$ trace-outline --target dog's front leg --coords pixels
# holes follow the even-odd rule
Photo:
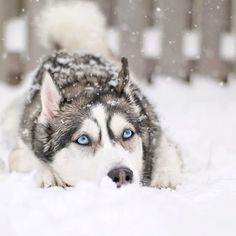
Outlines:
[[[182,161],[180,156],[180,152],[175,144],[168,140],[166,136],[162,134],[160,142],[160,146],[158,148],[156,152],[156,159],[154,165],[153,174],[151,184],[151,186],[161,188],[176,188],[176,186],[182,182]]]
[[[9,165],[10,171],[22,172],[26,173],[31,171],[36,170],[36,181],[39,187],[45,187],[58,186],[65,187],[67,186],[57,174],[56,174],[48,163],[45,163],[38,159],[32,151],[26,146],[22,140],[19,140],[18,144],[17,144],[16,148],[11,151],[9,157]]]

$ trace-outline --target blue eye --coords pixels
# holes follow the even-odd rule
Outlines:
[[[129,139],[133,136],[134,132],[130,129],[126,129],[123,131],[123,135],[122,136],[124,140],[128,140]]]
[[[84,135],[82,135],[76,140],[76,144],[77,143],[81,145],[88,145],[89,144],[89,140],[88,136]]]

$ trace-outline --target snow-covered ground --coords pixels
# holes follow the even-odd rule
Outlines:
[[[175,190],[165,189],[161,190],[133,185],[117,189],[107,179],[99,186],[86,182],[80,182],[75,188],[64,189],[56,187],[45,189],[36,188],[33,174],[6,173],[0,177],[0,236],[71,235],[99,235],[103,236],[130,235],[190,236],[199,235],[215,235],[236,236],[236,226],[235,222],[236,216],[236,81],[231,80],[229,85],[223,87],[216,83],[205,79],[195,79],[190,86],[171,80],[160,79],[151,87],[146,87],[145,91],[152,101],[160,115],[163,126],[169,134],[181,147],[184,161],[184,183]],[[2,115],[6,115],[3,108],[15,97],[22,92],[0,85],[0,106]],[[6,133],[1,132],[0,157],[5,160],[8,152],[14,140],[6,141]]]

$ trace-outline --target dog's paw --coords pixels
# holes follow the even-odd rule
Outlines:
[[[160,146],[157,153],[157,158],[154,166],[152,179],[151,186],[159,188],[170,188],[175,189],[177,185],[181,183],[182,181],[182,160],[180,151],[176,144],[172,142],[163,134],[160,141]]]
[[[176,171],[172,170],[168,171],[161,171],[155,175],[155,177],[152,181],[151,185],[152,187],[163,188],[170,188],[175,189],[177,186],[178,185],[182,183],[182,175],[181,171],[175,170]]]
[[[52,187],[55,186],[63,187],[64,188],[69,186],[49,167],[44,166],[44,167],[39,169],[36,174],[36,181],[39,187],[46,188]]]

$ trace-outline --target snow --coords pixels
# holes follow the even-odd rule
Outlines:
[[[42,189],[36,187],[34,180],[34,173],[29,174],[7,173],[0,176],[0,235],[9,236],[22,235],[26,236],[39,235],[109,235],[143,235],[180,236],[210,235],[215,236],[219,235],[236,236],[236,147],[235,143],[236,137],[236,80],[231,80],[228,86],[223,86],[206,78],[195,78],[191,85],[184,84],[171,79],[159,78],[152,87],[141,85],[159,112],[162,124],[167,133],[181,146],[184,164],[184,183],[175,190],[165,189],[161,190],[133,185],[117,189],[107,177],[103,180],[100,186],[87,182],[81,182],[74,188],[63,189],[57,187]],[[3,108],[13,99],[17,97],[28,86],[28,82],[21,89],[11,89],[0,83],[0,97],[1,101],[0,106],[2,116],[6,114]],[[5,160],[8,152],[14,140],[10,143],[5,141],[7,137],[1,133],[0,157]]]

